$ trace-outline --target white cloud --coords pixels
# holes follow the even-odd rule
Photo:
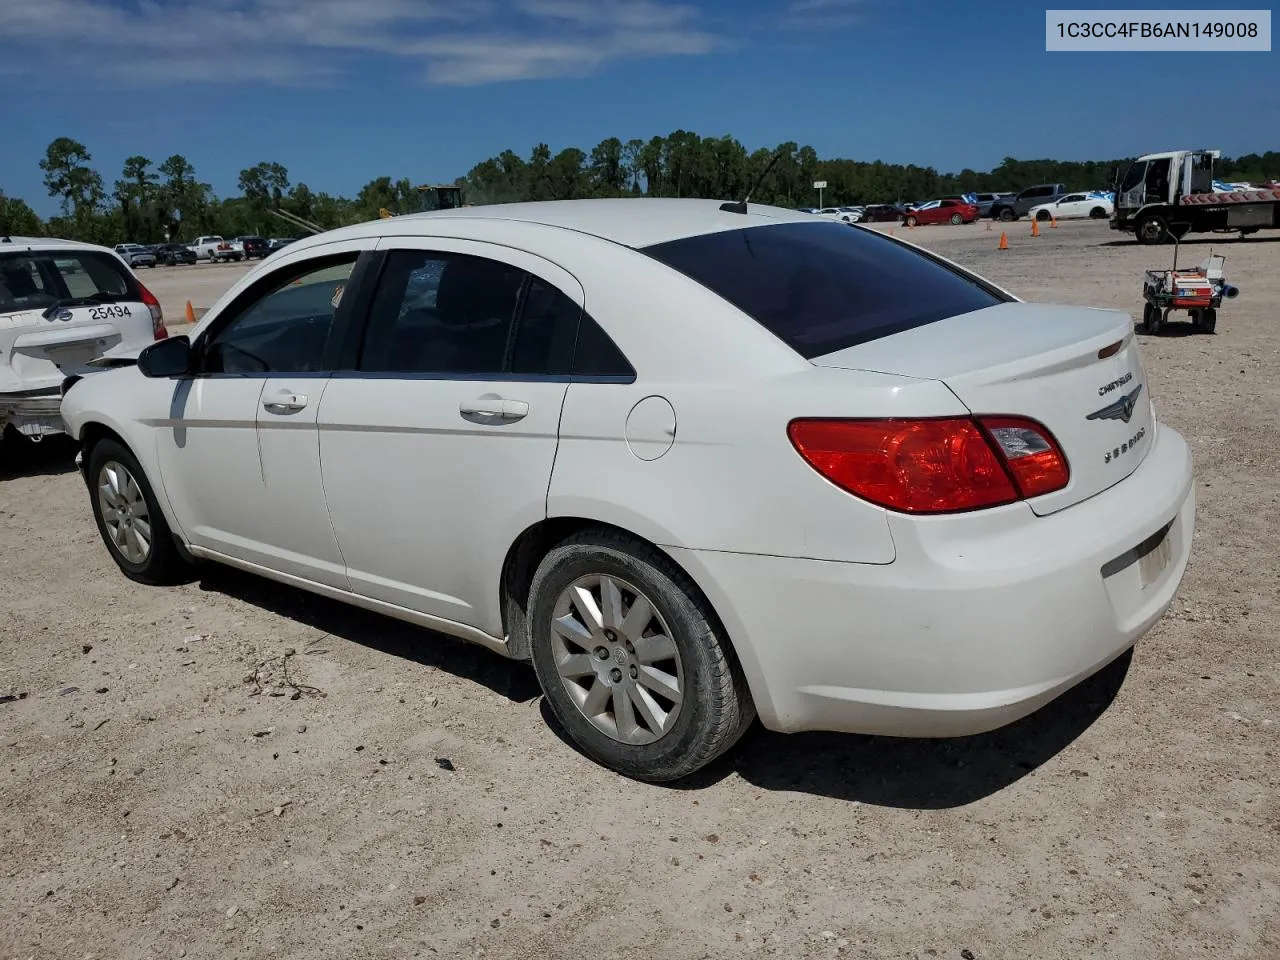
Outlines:
[[[658,0],[219,0],[213,4],[196,0],[0,0],[0,31],[9,67],[19,63],[34,73],[54,63],[62,75],[89,72],[122,84],[146,85],[162,80],[209,84],[216,90],[226,83],[258,82],[277,85],[333,84],[373,56],[419,68],[429,83],[464,85],[591,74],[618,60],[704,54],[727,47],[727,40],[699,26],[700,13],[689,5]],[[69,56],[78,47],[87,55]]]
[[[792,0],[782,18],[782,26],[789,29],[836,29],[852,25],[861,19],[861,13],[859,9],[863,4],[863,0]]]

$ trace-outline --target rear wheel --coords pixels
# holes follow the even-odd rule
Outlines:
[[[531,584],[528,621],[533,665],[551,710],[576,745],[593,760],[628,777],[653,782],[672,781],[693,773],[732,747],[756,715],[741,669],[709,605],[685,574],[660,551],[624,535],[602,529],[580,533],[553,548],[540,563]]]
[[[114,439],[104,439],[94,444],[89,452],[87,466],[93,514],[101,536],[113,559],[128,578],[147,584],[168,584],[182,581],[191,570],[181,555],[145,475],[133,454]]]
[[[1042,221],[1047,221],[1051,219],[1051,215],[1048,211],[1042,210],[1037,212],[1037,220]]]
[[[1016,218],[1013,210],[1007,207],[1001,209],[998,214],[999,220],[1003,222],[1011,222]]]
[[[1213,334],[1216,329],[1216,322],[1217,316],[1215,308],[1206,308],[1200,312],[1198,328],[1206,334]]]
[[[1105,209],[1101,207],[1095,207],[1091,209],[1089,216],[1093,219],[1105,219],[1107,216]]]
[[[916,226],[918,222],[917,218],[913,216],[908,216],[905,221],[906,225],[910,227]]]

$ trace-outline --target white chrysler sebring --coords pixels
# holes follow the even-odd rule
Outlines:
[[[247,273],[186,337],[149,345],[133,362],[65,383],[61,414],[77,439],[97,527],[124,575],[145,583],[175,582],[198,560],[225,563],[530,660],[554,714],[586,755],[631,777],[660,782],[689,774],[731,747],[756,715],[773,731],[829,730],[907,736],[953,736],[988,731],[1028,714],[1121,655],[1163,614],[1185,572],[1195,519],[1192,465],[1186,442],[1156,420],[1130,317],[1119,311],[1028,304],[950,262],[889,236],[779,208],[692,200],[622,199],[480,207],[385,219],[294,242]]]

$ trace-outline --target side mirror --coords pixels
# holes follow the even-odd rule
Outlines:
[[[144,376],[150,378],[172,378],[190,373],[191,349],[189,338],[184,335],[159,341],[145,348],[138,356],[137,367]]]

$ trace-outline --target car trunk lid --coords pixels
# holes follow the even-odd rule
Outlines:
[[[1154,413],[1130,317],[1121,311],[1015,302],[980,309],[812,359],[815,365],[882,372],[942,381],[976,415],[1011,415],[1035,419],[1051,431],[1068,459],[1071,479],[1065,488],[1028,501],[1038,515],[1050,514],[1102,492],[1133,472],[1153,445]]]

